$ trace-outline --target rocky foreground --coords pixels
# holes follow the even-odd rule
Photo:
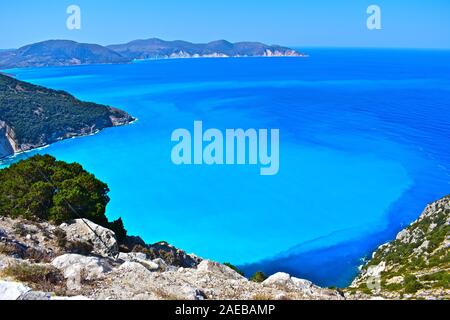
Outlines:
[[[188,254],[164,242],[148,245],[137,237],[129,237],[119,246],[113,231],[85,220],[77,220],[57,226],[50,223],[0,217],[0,299],[39,300],[80,299],[102,299],[202,300],[206,299],[247,300],[294,300],[393,299],[450,299],[449,281],[450,269],[449,257],[450,235],[450,198],[446,197],[428,206],[418,220],[398,234],[396,240],[381,246],[373,255],[349,288],[338,290],[321,288],[306,280],[296,278],[284,273],[276,273],[261,283],[252,282],[227,266]]]
[[[261,283],[251,282],[227,266],[188,254],[163,242],[152,245],[146,245],[138,238],[129,237],[127,246],[119,246],[112,231],[90,222],[79,220],[57,226],[47,223],[39,223],[2,217],[0,221],[0,299],[42,300],[63,299],[148,299],[156,300],[165,299],[175,300],[232,299],[257,300],[280,299],[345,299],[338,290],[324,289],[316,286],[309,281],[296,278],[284,273],[275,274]],[[98,239],[90,229],[94,230],[102,240]]]

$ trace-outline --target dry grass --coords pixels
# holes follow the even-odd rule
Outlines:
[[[174,294],[169,293],[163,289],[161,288],[156,288],[158,289],[154,290],[155,295],[159,297],[162,300],[168,300],[170,301],[185,300],[180,297]]]
[[[2,270],[1,275],[12,278],[20,282],[26,283],[28,285],[34,290],[48,292],[60,292],[65,290],[66,283],[63,274],[57,269],[49,265],[21,263],[16,263],[8,266]]]
[[[251,299],[251,300],[258,301],[266,301],[275,300],[273,296],[266,294],[255,294]]]

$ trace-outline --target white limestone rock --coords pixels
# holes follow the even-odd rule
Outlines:
[[[67,240],[72,241],[77,241],[88,242],[92,244],[94,248],[93,252],[100,255],[105,256],[115,256],[119,253],[118,250],[118,244],[114,232],[108,229],[98,225],[88,220],[84,219],[76,219],[73,223],[69,224],[64,223],[59,227],[66,232],[66,236]],[[94,229],[95,233],[92,231]]]
[[[54,259],[51,264],[55,267],[63,272],[64,276],[67,280],[67,288],[73,290],[80,289],[84,280],[90,281],[100,279],[108,272],[109,272],[113,269],[107,260],[96,257],[89,256],[84,256],[76,254],[65,254]]]
[[[31,291],[31,288],[30,288],[23,284],[22,283],[7,281],[0,280],[0,300],[16,300],[20,299],[20,297],[27,293]]]

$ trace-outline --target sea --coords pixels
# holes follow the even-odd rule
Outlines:
[[[66,90],[80,99],[113,106],[126,111],[139,120],[130,125],[106,129],[95,135],[62,141],[45,148],[17,156],[2,163],[3,167],[37,153],[50,154],[61,160],[78,163],[110,186],[110,200],[106,215],[111,219],[122,217],[129,234],[140,236],[149,243],[164,241],[202,257],[239,266],[248,275],[260,270],[269,275],[280,271],[311,280],[319,285],[342,287],[348,285],[358,272],[358,268],[378,246],[394,238],[397,233],[418,217],[426,205],[450,193],[450,51],[428,50],[302,48],[310,57],[182,59],[148,60],[129,64],[34,68],[5,70],[22,80],[55,89]],[[252,165],[176,165],[171,161],[172,131],[181,128],[192,130],[194,121],[202,121],[204,128],[280,129],[279,174],[271,176],[260,176],[260,167]]]

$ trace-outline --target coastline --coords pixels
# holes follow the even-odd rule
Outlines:
[[[51,142],[41,146],[32,147],[31,149],[25,150],[21,150],[10,155],[4,157],[0,157],[0,167],[5,165],[5,163],[9,162],[16,157],[25,154],[37,151],[43,150],[59,142],[69,140],[82,138],[96,135],[102,131],[107,129],[135,124],[140,119],[132,117],[135,119],[128,123],[125,123],[114,125],[110,127],[106,127],[102,129],[99,129],[94,132],[85,134],[77,134],[73,136],[65,138],[60,139],[56,141]]]

